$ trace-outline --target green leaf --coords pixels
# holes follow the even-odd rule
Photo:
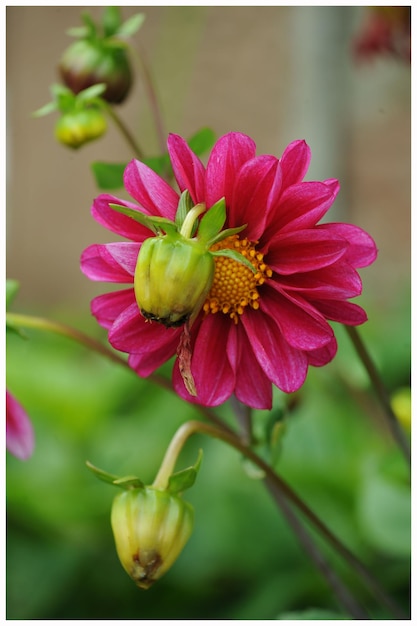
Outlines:
[[[121,37],[126,38],[130,37],[136,33],[141,27],[146,17],[144,13],[137,13],[126,20],[118,29],[116,34]]]
[[[203,128],[193,135],[187,142],[189,146],[197,156],[200,156],[208,151],[214,145],[216,138],[214,131],[212,129],[205,127],[207,128]]]
[[[20,286],[20,283],[16,280],[10,279],[6,279],[6,310],[8,310],[13,300],[17,294],[19,290]]]
[[[149,229],[156,234],[163,232],[171,234],[174,234],[178,232],[177,226],[169,219],[160,217],[148,216],[137,210],[121,205],[110,203],[109,206],[116,211],[125,215],[131,218]]]
[[[114,163],[96,162],[98,161],[91,163],[91,167],[97,187],[102,190],[114,190],[122,188],[124,184],[123,180],[123,176],[127,163]]]
[[[255,267],[251,264],[249,260],[240,253],[235,250],[231,249],[225,249],[212,252],[210,253],[214,256],[222,256],[230,258],[244,265],[254,273],[256,272]]]
[[[224,224],[226,217],[226,211],[225,200],[223,197],[207,211],[202,218],[198,230],[198,239],[203,243],[209,246],[212,240],[216,238]]]
[[[175,217],[175,222],[179,229],[180,229],[188,212],[189,212],[193,205],[191,197],[188,190],[185,190],[181,195]]]
[[[169,157],[167,153],[163,154],[164,155],[154,157],[150,157],[143,159],[143,163],[144,163],[160,176],[171,175],[172,171]]]
[[[167,491],[174,494],[181,492],[191,487],[194,483],[201,465],[203,454],[202,450],[200,448],[198,455],[197,461],[194,465],[187,468],[171,475],[168,482]]]

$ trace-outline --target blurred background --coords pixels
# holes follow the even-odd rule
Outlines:
[[[196,416],[194,408],[123,369],[65,340],[31,331],[28,342],[12,335],[7,343],[7,383],[31,415],[37,437],[34,456],[24,463],[7,456],[8,512],[7,593],[8,619],[275,619],[289,612],[317,608],[338,610],[337,604],[291,533],[260,481],[249,479],[237,454],[219,442],[194,439],[183,453],[183,462],[193,462],[201,445],[205,455],[198,482],[186,497],[196,508],[196,528],[190,542],[172,570],[149,592],[138,591],[117,562],[109,523],[112,489],[98,481],[84,468],[86,459],[114,474],[139,474],[144,481],[152,481],[170,438],[182,421]],[[247,133],[256,140],[258,152],[279,155],[293,139],[305,139],[313,151],[308,179],[339,178],[342,191],[326,219],[353,222],[372,234],[380,251],[377,263],[363,271],[364,295],[358,300],[368,311],[369,321],[361,330],[392,394],[410,384],[410,65],[400,59],[382,55],[360,61],[353,54],[354,41],[366,20],[365,7],[122,7],[123,18],[143,10],[147,20],[131,42],[145,54],[153,75],[167,130],[188,137],[207,125],[219,136],[232,130]],[[53,135],[55,114],[34,120],[32,113],[50,100],[50,85],[59,81],[56,65],[72,40],[65,31],[81,23],[81,10],[99,20],[103,7],[54,6],[49,7],[11,6],[6,8],[7,190],[7,275],[22,284],[13,309],[45,316],[77,327],[105,341],[105,335],[90,316],[89,301],[107,286],[90,282],[79,270],[79,255],[88,244],[115,239],[91,219],[89,208],[98,191],[90,167],[91,161],[127,162],[133,155],[113,125],[104,137],[75,151],[58,144]],[[403,463],[384,428],[365,374],[342,329],[337,329],[340,351],[335,361],[323,370],[312,370],[289,418],[278,469],[336,533],[365,560],[400,603],[407,606],[409,562],[409,501]],[[134,58],[135,82],[130,97],[117,110],[149,156],[159,154],[155,128],[138,60]],[[376,618],[387,616],[333,556],[329,555]],[[269,414],[259,411],[254,418],[262,433]],[[229,406],[220,409],[226,420],[232,420]]]

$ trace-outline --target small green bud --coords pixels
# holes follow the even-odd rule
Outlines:
[[[55,136],[61,144],[74,148],[78,148],[88,142],[96,139],[102,136],[107,130],[107,123],[104,115],[100,109],[92,107],[81,109],[75,109],[62,114],[55,126]]]
[[[152,237],[144,241],[139,252],[134,279],[134,286],[137,303],[144,317],[150,320],[159,322],[168,327],[179,326],[183,324],[199,311],[211,287],[214,275],[215,265],[212,255],[197,239],[191,239],[184,237],[178,232],[162,236]]]
[[[111,522],[118,556],[123,567],[139,588],[147,589],[171,567],[181,552],[188,540],[192,532],[194,517],[193,507],[176,495],[150,487],[125,490],[115,497],[112,508],[111,517]]]

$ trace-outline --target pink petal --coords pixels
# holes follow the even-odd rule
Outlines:
[[[272,407],[272,386],[270,381],[260,366],[252,349],[244,328],[242,324],[239,324],[231,326],[228,338],[227,347],[227,354],[233,370],[235,371],[236,379],[234,393],[239,400],[244,404],[256,409],[266,409],[270,410]]]
[[[306,272],[330,265],[343,256],[348,246],[347,241],[335,234],[314,229],[310,229],[277,235],[271,244],[266,261],[269,267],[280,274],[292,274],[298,272]]]
[[[308,362],[305,353],[290,346],[271,317],[260,310],[256,311],[248,310],[239,318],[245,329],[255,355],[264,372],[273,383],[284,392],[290,393],[295,391],[301,387],[306,377]]]
[[[249,224],[243,233],[251,240],[258,240],[264,229],[268,199],[271,191],[271,187],[274,183],[279,160],[272,156],[261,155],[246,162],[239,171],[234,189],[233,198],[228,210],[228,227],[234,227]]]
[[[165,346],[170,346],[167,350],[167,361],[172,355],[171,344],[175,343],[175,348],[178,343],[180,333],[180,329],[165,328],[162,324],[147,321],[140,312],[136,302],[124,310],[115,321],[109,333],[109,340],[112,346],[118,350],[125,352],[140,354],[148,353],[151,354]]]
[[[102,194],[95,199],[91,208],[92,215],[97,222],[111,231],[117,234],[137,242],[141,242],[153,234],[149,229],[143,226],[131,218],[124,215],[111,208],[109,205],[110,203],[121,205],[136,210],[140,209],[137,205],[107,194]],[[142,212],[147,213],[149,212],[142,209]]]
[[[106,329],[110,329],[117,317],[127,308],[136,302],[133,289],[123,289],[125,290],[115,291],[98,296],[91,301],[91,309],[92,313],[96,318],[100,325]]]
[[[132,353],[129,355],[128,362],[131,368],[135,370],[139,376],[146,377],[153,373],[157,369],[171,358],[176,352],[179,341],[179,333],[178,329],[175,329],[176,332],[170,337],[168,341],[161,341],[159,347],[154,341],[152,351],[145,351],[138,353]],[[160,339],[166,340],[168,338],[161,335]]]
[[[206,200],[207,208],[209,208],[224,196],[226,200],[226,206],[230,208],[233,196],[233,190],[237,174],[244,163],[255,156],[256,145],[250,137],[240,133],[231,132],[221,137],[215,144],[209,157],[206,174]]]
[[[367,321],[367,316],[365,311],[359,306],[357,304],[338,300],[309,300],[326,318],[343,324],[356,326],[362,324]]]
[[[333,330],[321,314],[307,302],[293,294],[286,294],[276,290],[279,286],[270,281],[263,291],[260,303],[263,311],[276,322],[289,345],[298,350],[312,350],[327,344],[333,336]]]
[[[299,291],[300,295],[307,298],[322,299],[345,299],[359,296],[362,290],[362,282],[359,275],[353,267],[346,263],[342,259],[330,266],[309,272],[284,276],[279,276],[275,275],[276,282],[287,292]]]
[[[168,140],[168,150],[174,173],[176,179],[181,192],[187,188],[195,205],[205,201],[205,169],[201,161],[194,153],[182,137],[174,134],[170,134]]]
[[[370,235],[360,228],[351,224],[337,223],[328,223],[317,226],[321,229],[334,234],[345,239],[350,244],[344,257],[345,260],[356,268],[366,267],[375,261],[377,254],[376,244]]]
[[[230,319],[221,314],[216,315],[208,315],[202,322],[198,330],[193,349],[192,370],[197,392],[196,402],[206,406],[216,406],[226,401],[233,392],[235,381],[235,376],[227,357],[226,350],[227,339],[231,324]],[[192,397],[187,392],[178,369],[178,362],[176,362],[173,373],[173,380],[174,388],[181,397],[192,401]]]
[[[336,180],[332,182],[305,182],[294,185],[286,189],[282,194],[276,207],[272,207],[268,215],[268,220],[262,240],[266,249],[272,245],[275,237],[284,232],[288,232],[310,228],[316,225],[319,220],[323,217],[333,203],[338,191],[338,185]]]
[[[137,259],[140,246],[138,243],[125,242],[118,242],[109,244],[93,244],[83,251],[81,258],[81,268],[84,274],[92,280],[122,283],[132,283]]]
[[[296,184],[302,181],[308,169],[311,158],[311,151],[305,140],[296,140],[288,145],[283,154],[280,160],[280,169],[282,172],[282,179],[283,189],[287,188],[288,186]]]
[[[30,420],[24,408],[8,390],[6,390],[6,446],[10,453],[22,460],[26,460],[32,455],[34,448],[34,431]]]
[[[323,366],[329,363],[334,357],[337,351],[337,341],[334,336],[329,343],[325,346],[316,350],[310,351],[306,353],[309,363],[309,365],[319,367]]]
[[[126,167],[124,175],[124,185],[129,194],[143,207],[151,214],[168,218],[174,220],[179,200],[178,195],[167,182],[166,182],[150,168],[146,165],[137,160],[132,160]]]

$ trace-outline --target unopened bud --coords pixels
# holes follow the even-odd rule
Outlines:
[[[183,549],[192,532],[194,515],[193,508],[176,495],[150,487],[126,489],[114,499],[111,516],[111,522],[118,556],[123,567],[139,588],[147,589],[171,567]]]
[[[162,236],[153,237],[145,240],[140,249],[135,272],[134,284],[136,300],[143,316],[150,320],[159,322],[168,327],[182,325],[195,313],[200,309],[211,287],[214,275],[215,265],[212,255],[207,250],[197,239],[188,239],[178,233]]]
[[[78,148],[90,141],[92,141],[102,136],[107,131],[107,123],[104,115],[100,109],[92,107],[79,110],[75,109],[69,112],[62,114],[58,120],[55,127],[55,135],[59,142],[67,146],[74,148]]]

